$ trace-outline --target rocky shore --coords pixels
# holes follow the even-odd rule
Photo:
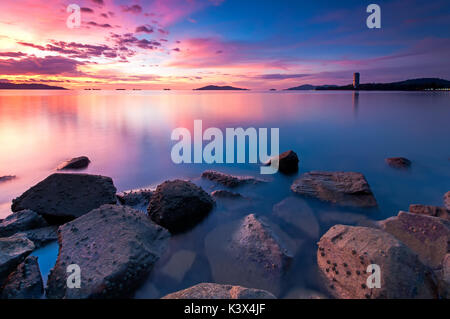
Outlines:
[[[407,212],[399,211],[399,215],[375,222],[360,214],[335,212],[336,207],[340,207],[371,211],[377,207],[377,202],[365,176],[357,172],[338,172],[314,171],[303,173],[293,181],[290,188],[291,194],[271,207],[269,216],[241,208],[240,215],[211,229],[201,240],[204,256],[200,256],[189,250],[172,250],[171,245],[174,238],[194,229],[210,217],[215,218],[217,205],[249,200],[234,190],[270,182],[249,176],[234,176],[216,171],[205,171],[199,178],[213,183],[219,188],[209,193],[191,181],[181,180],[164,181],[154,189],[139,189],[118,193],[111,178],[97,175],[66,173],[54,173],[12,201],[12,214],[0,222],[0,298],[40,298],[44,292],[47,298],[117,298],[132,297],[135,292],[151,275],[159,261],[164,262],[160,272],[180,282],[201,257],[209,266],[208,271],[213,282],[197,281],[196,285],[164,295],[166,299],[194,299],[217,298],[225,299],[272,298],[450,298],[450,229],[449,192],[443,197],[443,207],[418,204],[412,204]],[[294,276],[296,265],[294,257],[301,254],[306,241],[317,243],[316,260],[313,264],[316,271],[308,275],[319,278],[318,291],[295,287],[286,292],[285,282]],[[59,246],[58,257],[44,288],[37,258],[29,254],[52,241],[57,241]],[[285,175],[295,173],[298,163],[298,156],[290,150],[279,157]],[[69,288],[67,282],[69,265],[78,265],[82,271],[80,288]],[[381,284],[379,288],[369,287],[367,279],[372,273],[368,267],[375,264],[381,268]],[[328,208],[318,213],[307,203],[313,199]],[[335,224],[330,228],[323,226],[344,219],[353,225]],[[186,263],[185,269],[178,269],[179,263]],[[88,162],[82,159],[81,167]]]

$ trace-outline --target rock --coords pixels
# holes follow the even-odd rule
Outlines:
[[[450,253],[448,253],[444,258],[442,264],[442,266],[441,270],[437,271],[438,277],[439,286],[439,290],[441,298],[443,298],[450,299]]]
[[[40,271],[37,257],[29,256],[18,266],[16,270],[9,275],[4,284],[1,295],[2,299],[38,299],[42,297],[44,291],[43,282]]]
[[[212,209],[215,201],[201,188],[190,182],[179,180],[173,181],[166,181],[158,186],[151,199],[148,209],[148,213],[152,220],[158,224],[166,228],[173,233],[182,232],[191,228],[207,216]]]
[[[313,211],[306,202],[302,199],[294,197],[289,197],[273,206],[273,214],[282,219],[289,224],[291,224],[313,239],[317,239],[319,236],[320,227],[316,217]]]
[[[450,210],[450,191],[448,192],[444,195],[444,204],[446,208]]]
[[[238,193],[232,192],[225,190],[216,190],[211,193],[211,196],[215,198],[219,198],[232,199],[242,198],[242,195]]]
[[[322,223],[329,224],[350,224],[360,226],[369,227],[373,227],[377,228],[378,226],[375,221],[370,220],[367,216],[360,214],[346,212],[334,211],[327,211],[319,214],[319,218]]]
[[[9,181],[14,179],[17,177],[13,175],[7,175],[5,176],[0,176],[0,183],[3,182]]]
[[[444,207],[433,206],[427,205],[414,204],[409,206],[409,212],[416,214],[418,214],[430,216],[437,217],[445,219],[450,220],[450,210],[449,210]]]
[[[363,227],[336,225],[331,228],[323,235],[318,244],[317,260],[319,268],[326,282],[331,294],[338,298],[351,299],[363,299],[367,298],[376,299],[381,298],[393,299],[400,298],[404,299],[417,298],[436,298],[436,289],[431,270],[420,262],[417,255],[393,236],[379,229]],[[380,268],[381,288],[370,288],[366,285],[369,277],[366,271],[369,264],[377,264]]]
[[[413,251],[418,254],[422,262],[432,268],[439,268],[444,257],[450,250],[450,222],[440,218],[408,213],[400,211],[398,215],[379,222],[382,229],[391,234],[407,246]]]
[[[313,290],[302,288],[295,288],[287,293],[283,298],[284,299],[327,299],[329,298],[325,295],[319,292]]]
[[[143,205],[148,206],[153,194],[153,191],[149,189],[139,189],[135,190],[132,190],[119,193],[116,195],[119,201],[122,205],[133,206]]]
[[[104,204],[116,204],[116,189],[111,178],[97,175],[79,174],[67,174],[57,173],[51,175],[39,183],[28,190],[19,197],[13,200],[12,205],[12,211],[16,212],[25,209],[31,209],[46,218],[48,222],[60,224],[81,216],[92,210],[97,208]]]
[[[11,236],[13,237],[0,238],[0,287],[5,279],[35,248],[34,244],[29,240],[22,236]]]
[[[394,158],[389,158],[385,159],[386,163],[390,166],[394,168],[398,168],[402,169],[409,168],[411,165],[411,161],[406,158],[402,157],[392,157]]]
[[[296,250],[285,238],[286,236],[279,229],[275,232],[273,226],[251,214],[247,216],[242,220],[221,226],[211,232],[205,239],[205,251],[210,264],[214,280],[219,283],[240,284],[254,288],[267,290],[275,294],[280,292],[282,279],[291,264],[293,256],[291,251]]]
[[[0,224],[0,237],[8,237],[18,232],[48,226],[47,222],[43,218],[43,217],[31,210],[24,210],[12,214],[5,218]]]
[[[89,158],[85,156],[81,156],[81,157],[72,158],[71,160],[68,160],[60,164],[57,168],[57,170],[76,169],[82,169],[87,167],[90,163],[90,162]]]
[[[372,192],[365,178],[361,173],[351,172],[332,172],[312,171],[301,175],[291,186],[291,190],[297,194],[316,198],[320,200],[344,206],[361,207],[375,207],[377,204]]]
[[[155,224],[143,213],[126,206],[105,205],[60,227],[58,239],[60,247],[57,261],[48,278],[47,297],[72,299],[85,298],[115,298],[128,297],[149,273],[158,259],[165,250],[170,236],[167,230]],[[67,276],[67,265],[76,264],[81,268],[81,289],[68,289],[66,284]]]
[[[15,234],[18,236],[24,236],[30,240],[34,243],[36,249],[40,248],[51,242],[56,241],[58,238],[58,227],[56,226],[49,226],[47,227],[39,228],[26,231],[19,233]]]
[[[196,257],[196,253],[192,251],[184,250],[179,251],[175,252],[167,263],[162,269],[161,271],[166,275],[179,282],[181,282],[186,274],[191,268],[194,262]]]
[[[229,188],[233,188],[244,185],[253,184],[258,184],[264,182],[263,180],[259,179],[249,176],[235,176],[222,173],[217,171],[209,170],[202,173],[201,177],[220,184]]]
[[[298,170],[298,166],[299,160],[297,155],[294,151],[290,150],[284,152],[277,157],[277,158],[279,162],[279,170],[281,173],[288,174],[292,174],[297,172]],[[267,164],[268,165],[270,165],[272,160],[269,160]]]
[[[201,283],[194,286],[165,296],[161,299],[275,299],[274,295],[267,291],[242,287],[240,286],[224,285],[212,283]]]

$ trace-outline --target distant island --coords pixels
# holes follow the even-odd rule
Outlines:
[[[18,90],[67,90],[66,88],[55,86],[51,86],[43,84],[39,84],[35,83],[27,84],[24,83],[20,84],[11,83],[5,82],[7,83],[0,82],[0,89],[4,89],[13,90],[11,89]]]
[[[195,89],[193,90],[247,90],[249,89],[242,88],[238,88],[230,86],[221,86],[209,85],[207,86]]]
[[[442,79],[436,78],[419,78],[417,79],[411,79],[403,81],[387,83],[376,83],[358,84],[357,87],[351,84],[343,86],[331,85],[326,85],[316,86],[308,84],[303,85],[286,89],[287,90],[339,90],[384,91],[416,91],[423,90],[446,89],[450,88],[450,81]]]

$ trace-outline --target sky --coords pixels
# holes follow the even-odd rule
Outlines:
[[[41,83],[75,89],[92,88],[191,89],[211,84],[236,86],[257,90],[282,89],[305,84],[350,84],[354,72],[361,72],[361,83],[390,82],[423,77],[438,77],[450,80],[450,0],[425,1],[413,0],[368,1],[354,0],[343,1],[263,0],[143,0],[128,1],[110,0],[0,0],[0,81],[19,83]],[[369,29],[366,24],[367,5],[377,3],[381,9],[381,29]],[[69,28],[66,23],[71,13],[66,10],[71,3],[81,7],[79,27]]]

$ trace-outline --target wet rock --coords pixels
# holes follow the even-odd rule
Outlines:
[[[28,190],[19,197],[13,200],[12,205],[12,211],[16,212],[25,209],[31,209],[44,217],[48,222],[60,224],[81,216],[96,208],[104,204],[116,204],[116,189],[111,178],[97,175],[79,174],[67,174],[57,173],[51,175],[39,183]]]
[[[225,190],[216,190],[211,193],[211,196],[215,198],[233,199],[242,198],[242,195],[238,193],[232,192]]]
[[[191,268],[194,262],[196,257],[196,253],[192,251],[184,250],[179,251],[175,252],[167,263],[162,269],[161,271],[166,275],[179,282],[181,282],[186,274]]]
[[[407,246],[413,251],[418,254],[422,262],[432,268],[439,268],[445,255],[450,251],[450,222],[440,218],[408,213],[400,211],[398,216],[392,217],[380,222],[382,229],[391,234]]]
[[[291,224],[313,239],[317,239],[319,236],[320,227],[316,217],[313,211],[309,206],[303,199],[293,197],[289,197],[273,206],[273,214],[282,219],[289,224]]]
[[[126,206],[105,205],[79,218],[60,227],[58,239],[60,247],[57,261],[48,278],[47,297],[76,299],[81,298],[115,298],[128,297],[149,273],[158,259],[165,250],[170,236],[167,230],[155,224],[143,213]],[[69,289],[66,284],[67,276],[66,267],[72,264],[78,264],[81,270],[81,289]]]
[[[5,176],[0,176],[0,183],[3,182],[9,181],[14,179],[17,177],[13,175],[7,175]]]
[[[213,207],[214,201],[209,194],[201,188],[190,182],[178,180],[166,181],[158,186],[151,199],[148,209],[148,213],[152,220],[158,224],[166,228],[173,233],[182,232],[194,226],[209,214]]]
[[[19,233],[15,234],[18,236],[24,236],[33,242],[35,246],[35,249],[37,249],[44,246],[49,243],[57,240],[58,238],[58,227],[56,226],[49,226],[47,227],[39,228],[26,231]]]
[[[386,158],[385,160],[388,165],[394,168],[405,169],[405,168],[409,168],[411,165],[411,161],[406,158],[402,157],[395,157],[391,158]]]
[[[84,156],[82,156],[80,157],[73,158],[70,160],[68,160],[58,165],[57,170],[76,169],[82,169],[87,167],[90,163],[91,162],[88,157]]]
[[[444,195],[444,204],[446,208],[450,210],[450,191],[448,192]]]
[[[47,222],[45,221],[43,217],[31,210],[24,210],[12,214],[5,218],[0,224],[0,237],[8,237],[18,232],[48,226]]]
[[[250,176],[235,176],[219,172],[217,171],[209,170],[202,173],[201,177],[220,184],[227,187],[232,188],[245,185],[251,185],[258,184],[264,182],[263,180]]]
[[[422,298],[433,298],[437,296],[435,282],[431,270],[421,263],[417,255],[393,236],[379,229],[363,227],[336,225],[331,228],[323,235],[318,244],[317,259],[318,265],[331,294],[338,298],[353,299],[369,299]],[[369,288],[367,282],[370,274],[366,273],[369,264],[378,264],[381,270],[380,278],[381,282],[381,288]]]
[[[278,160],[279,164],[279,170],[281,173],[288,174],[292,174],[297,172],[298,170],[298,166],[299,160],[297,155],[294,151],[290,150],[289,150],[285,152],[284,152],[277,157],[276,159]],[[266,164],[266,165],[270,165],[272,160],[271,158]]]
[[[1,295],[2,299],[40,299],[44,291],[43,282],[40,271],[37,257],[29,256],[18,266],[16,270],[9,275],[4,284]]]
[[[327,211],[319,214],[319,218],[322,223],[329,224],[350,224],[358,226],[373,227],[377,228],[378,226],[375,221],[369,219],[367,216],[360,214],[346,212],[334,211]]]
[[[364,177],[361,173],[351,172],[335,172],[313,171],[301,175],[292,185],[291,189],[294,193],[305,196],[313,197],[323,201],[345,206],[358,207],[375,207],[377,204],[369,185]]]
[[[444,258],[442,264],[442,268],[436,272],[438,276],[439,290],[441,298],[450,299],[450,253],[448,253]]]
[[[202,283],[192,287],[167,295],[161,299],[275,299],[274,295],[267,291],[242,287],[240,286],[224,285],[212,283]]]
[[[317,291],[312,290],[303,288],[295,288],[287,293],[283,298],[284,299],[327,299],[329,298],[325,295]]]
[[[140,210],[146,210],[149,204],[153,194],[153,191],[149,189],[138,189],[136,190],[132,190],[119,193],[116,195],[119,201],[122,205],[126,205]]]
[[[444,207],[433,206],[427,205],[414,204],[409,206],[409,212],[416,214],[418,214],[430,216],[437,217],[445,219],[450,220],[450,210],[449,210]]]
[[[280,230],[251,214],[241,220],[221,226],[211,232],[205,239],[206,254],[209,261],[215,282],[234,284],[240,284],[251,287],[267,290],[275,294],[279,293],[282,279],[292,262],[292,253],[296,248]]]
[[[11,236],[13,237],[0,238],[0,287],[5,279],[35,248],[34,244],[29,240],[22,236]]]

